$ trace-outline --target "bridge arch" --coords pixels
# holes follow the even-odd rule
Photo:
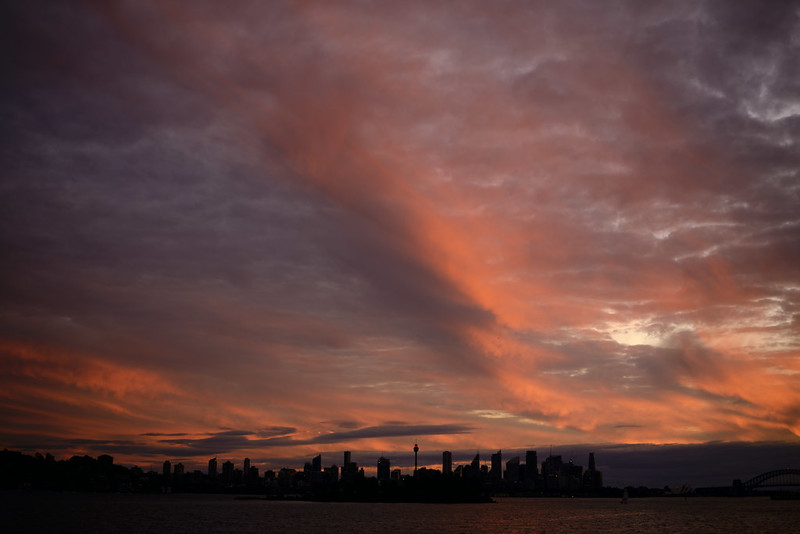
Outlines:
[[[752,478],[742,484],[745,489],[749,489],[773,487],[800,486],[800,469],[781,469],[763,473]]]

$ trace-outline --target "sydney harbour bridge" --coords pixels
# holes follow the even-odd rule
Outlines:
[[[781,469],[763,473],[748,480],[742,483],[742,489],[749,491],[761,489],[774,489],[781,488],[800,487],[800,469]]]

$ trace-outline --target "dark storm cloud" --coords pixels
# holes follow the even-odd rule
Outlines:
[[[361,426],[362,425],[355,421],[341,421],[335,423],[339,428],[348,429],[355,429]],[[395,423],[391,423],[389,424],[393,424]]]
[[[357,439],[392,437],[441,435],[447,435],[469,433],[475,430],[468,426],[455,424],[433,425],[394,425],[383,425],[363,428],[350,431],[336,432],[327,434],[323,434],[310,440],[313,443],[337,443]]]
[[[295,433],[298,429],[291,427],[268,427],[252,433],[260,438],[268,438],[278,436],[286,435]]]
[[[29,442],[21,442],[15,446],[26,451],[50,452],[57,456],[70,456],[74,454],[88,454],[96,457],[102,454],[121,455],[132,457],[162,458],[173,457],[174,447],[148,444],[142,441],[132,440],[103,440],[81,439],[61,439],[43,435],[41,436],[31,436]]]
[[[217,433],[207,438],[187,438],[160,440],[161,443],[179,446],[183,454],[207,454],[228,453],[236,450],[275,447],[282,447],[294,445],[325,444],[340,443],[369,438],[390,438],[410,436],[449,435],[468,433],[472,431],[471,427],[453,424],[439,425],[402,425],[392,424],[367,427],[349,431],[322,433],[314,437],[305,439],[286,436],[255,439],[246,437],[255,433],[246,431],[226,431]]]

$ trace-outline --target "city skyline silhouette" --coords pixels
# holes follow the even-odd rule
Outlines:
[[[736,478],[724,485],[697,487],[685,483],[674,487],[655,487],[627,485],[623,488],[605,484],[603,472],[599,469],[595,452],[589,452],[587,467],[551,452],[539,463],[537,450],[526,450],[523,457],[499,450],[484,458],[479,453],[463,464],[454,464],[452,451],[441,451],[441,464],[419,466],[417,455],[419,447],[414,444],[414,469],[405,473],[382,454],[371,471],[358,463],[350,451],[341,452],[341,464],[324,465],[321,453],[305,462],[302,468],[259,469],[248,457],[238,462],[214,458],[208,460],[206,470],[189,468],[181,462],[163,461],[160,471],[118,465],[110,455],[102,455],[95,459],[87,455],[57,461],[51,454],[36,453],[32,456],[4,449],[0,455],[0,490],[56,490],[137,493],[215,493],[249,495],[259,499],[355,502],[492,502],[494,497],[590,497],[621,498],[624,505],[630,497],[720,496],[735,497],[770,495],[774,498],[795,498],[800,484],[800,468],[774,469],[746,479]],[[722,465],[718,462],[706,468],[719,469]]]

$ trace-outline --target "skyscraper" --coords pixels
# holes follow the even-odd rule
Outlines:
[[[452,475],[452,455],[451,451],[443,451],[442,456],[443,454],[442,465],[442,471],[444,475]]]
[[[534,489],[537,484],[539,470],[537,456],[537,452],[529,450],[525,455],[525,465],[520,466],[520,478],[525,484],[528,489]]]
[[[526,472],[528,476],[534,478],[538,473],[538,468],[537,451],[526,451]]]
[[[520,479],[520,458],[516,456],[506,462],[505,480],[511,484],[516,484]]]
[[[340,471],[339,467],[334,464],[327,468],[323,470],[327,477],[330,483],[335,484],[339,481],[339,477]]]
[[[385,458],[382,456],[378,459],[377,466],[377,480],[389,480],[390,476],[390,460]]]
[[[233,481],[234,475],[234,471],[235,467],[232,461],[228,460],[222,464],[222,477],[225,483],[229,483]]]
[[[243,462],[243,474],[246,479],[248,475],[250,470],[251,463],[249,458],[245,458]]]
[[[603,480],[602,473],[596,469],[595,453],[591,452],[589,456],[589,468],[583,474],[583,485],[585,489],[596,490],[603,488]]]
[[[351,461],[351,451],[344,451],[344,464],[341,470],[341,479],[344,481],[352,481],[356,479],[358,475],[358,469],[357,464]]]
[[[464,467],[463,472],[463,476],[469,478],[477,478],[481,476],[480,454],[477,452],[472,461],[469,465]]]
[[[567,489],[569,477],[568,466],[564,464],[560,455],[553,456],[551,453],[542,463],[542,467],[541,471],[544,487],[548,491]]]
[[[170,477],[171,475],[171,464],[169,460],[165,460],[163,464],[162,473],[164,477]]]
[[[499,482],[502,478],[502,453],[499,449],[498,452],[491,455],[491,468],[490,473],[491,477],[494,482]]]
[[[311,470],[313,472],[320,472],[322,471],[321,460],[321,454],[318,454],[317,456],[312,459],[312,463]]]
[[[477,453],[476,454],[472,461],[470,465],[470,467],[474,468],[477,472],[480,468],[480,455],[481,454]]]
[[[218,473],[217,472],[217,457],[210,459],[208,463],[208,474],[209,478],[214,479],[216,479]]]

